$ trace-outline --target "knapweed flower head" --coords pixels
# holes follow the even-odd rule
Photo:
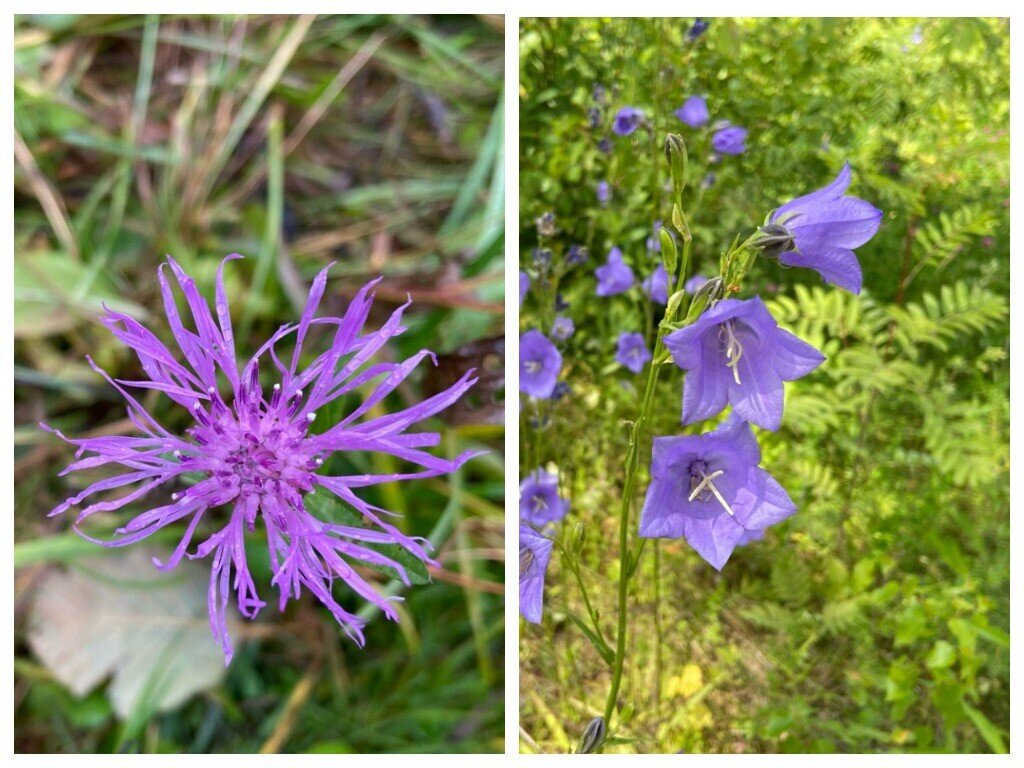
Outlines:
[[[690,96],[683,104],[680,108],[675,111],[675,116],[682,122],[691,127],[696,128],[702,127],[709,121],[710,117],[705,99],[699,96]]]
[[[712,146],[715,151],[721,154],[732,155],[740,155],[745,149],[745,143],[748,133],[747,129],[738,126],[728,125],[716,131],[712,137]]]
[[[643,335],[637,332],[622,332],[618,338],[617,345],[616,361],[635,374],[640,373],[646,363],[651,359],[652,355],[646,345]]]
[[[598,296],[606,297],[622,293],[629,289],[635,282],[634,274],[629,266],[625,264],[622,252],[618,247],[613,246],[609,252],[606,263],[595,270],[595,274],[598,282],[596,292]]]
[[[735,411],[746,420],[771,431],[779,428],[783,412],[784,382],[800,378],[817,368],[825,359],[819,351],[779,326],[759,296],[749,300],[725,299],[706,311],[693,323],[667,335],[664,341],[675,363],[687,372],[683,385],[682,424],[691,424],[719,414],[729,402]]]
[[[539,467],[524,478],[520,485],[520,522],[525,523],[538,530],[563,519],[569,510],[569,502],[558,495],[558,476]]]
[[[605,206],[609,202],[611,195],[611,191],[610,186],[607,181],[601,180],[596,186],[596,197],[600,205]]]
[[[115,500],[93,501],[76,515],[75,528],[94,513],[116,511],[154,492],[168,493],[169,501],[141,513],[116,530],[114,540],[97,542],[114,548],[137,543],[178,522],[185,524],[183,535],[171,555],[156,567],[172,570],[183,558],[213,557],[208,602],[212,630],[229,662],[233,652],[225,616],[232,589],[241,615],[252,620],[263,606],[246,561],[245,536],[263,526],[281,609],[305,589],[320,599],[355,643],[364,645],[364,620],[338,603],[331,590],[339,580],[395,621],[396,609],[353,568],[354,563],[391,567],[408,583],[405,568],[373,547],[383,544],[397,545],[425,563],[432,563],[420,539],[408,535],[383,519],[392,514],[361,499],[355,491],[372,485],[449,473],[475,454],[465,453],[451,461],[422,450],[440,443],[439,434],[406,430],[456,402],[476,381],[470,370],[450,389],[392,414],[376,414],[376,410],[430,352],[422,351],[402,363],[370,362],[390,339],[402,333],[403,304],[378,330],[365,329],[377,279],[359,290],[342,317],[315,317],[326,287],[328,266],[315,277],[300,321],[280,327],[239,370],[223,275],[226,258],[218,269],[213,314],[193,281],[172,258],[158,270],[158,278],[168,323],[184,361],[132,317],[108,309],[101,322],[136,354],[146,377],[139,381],[114,380],[89,359],[89,364],[125,397],[129,418],[144,436],[107,436],[64,440],[77,447],[76,459],[62,474],[89,468],[119,466],[126,471],[95,483],[56,507],[49,515],[59,515],[101,492],[135,487]],[[322,474],[325,462],[335,452],[380,452],[423,468],[411,473],[340,475]],[[171,433],[129,392],[134,389],[159,391],[186,410],[193,423],[181,436]],[[311,513],[307,495],[322,488],[362,515],[368,527],[335,524]],[[319,410],[369,384],[374,389],[344,417],[316,434],[310,428]],[[304,366],[301,354],[308,335],[318,328],[334,333],[329,347]],[[165,269],[169,270],[185,298],[193,329],[187,329]],[[295,340],[290,360],[278,347],[287,338]],[[276,381],[267,389],[261,381],[261,369]],[[193,536],[211,534],[189,553]]]
[[[658,264],[653,273],[642,281],[642,289],[651,301],[661,304],[667,304],[668,300],[668,290],[669,276],[667,271],[663,264]]]
[[[778,254],[778,261],[786,266],[806,267],[817,271],[824,280],[854,293],[859,293],[862,286],[862,275],[860,266],[853,249],[865,244],[878,231],[882,218],[882,211],[865,201],[845,193],[851,181],[851,167],[847,162],[836,178],[826,187],[788,202],[773,212],[769,219],[772,225],[782,228],[790,235],[791,247]]]
[[[551,336],[554,340],[562,342],[566,341],[571,338],[575,331],[575,326],[573,320],[569,317],[565,315],[557,315],[552,323]]]
[[[633,133],[641,124],[644,116],[642,110],[631,106],[627,106],[620,109],[616,114],[613,120],[612,131],[618,135],[623,136],[627,136]]]
[[[721,570],[734,549],[748,532],[761,531],[791,516],[796,509],[788,494],[769,473],[759,467],[760,449],[749,425],[734,414],[715,431],[699,435],[656,437],[653,442],[650,483],[640,517],[639,536],[647,538],[685,538],[692,548],[716,569]]]
[[[529,290],[531,283],[530,278],[524,271],[519,271],[519,303],[521,307],[523,301]]]
[[[519,528],[519,584],[520,612],[528,622],[536,624],[541,623],[543,612],[543,592],[546,573],[553,545],[551,541],[528,526],[521,524]]]
[[[562,363],[562,357],[556,346],[542,333],[535,329],[520,335],[520,391],[532,397],[546,399],[551,397]]]

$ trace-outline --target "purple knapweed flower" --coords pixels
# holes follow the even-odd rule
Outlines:
[[[734,414],[715,431],[699,435],[656,437],[653,442],[651,477],[639,523],[639,536],[646,538],[685,538],[692,548],[717,570],[721,570],[735,547],[748,531],[762,531],[794,514],[796,509],[788,494],[769,473],[759,467],[760,449],[749,425]]]
[[[552,342],[538,330],[534,329],[520,335],[520,391],[538,399],[546,399],[551,396],[562,362],[561,354]]]
[[[573,320],[569,317],[564,315],[557,315],[552,323],[551,336],[554,340],[562,342],[566,341],[574,335],[575,328]]]
[[[710,22],[704,19],[696,18],[687,33],[687,40],[694,41],[702,35],[710,26]]]
[[[684,286],[684,290],[689,293],[692,294],[696,293],[704,284],[708,282],[708,278],[700,274],[695,274],[685,281]]]
[[[675,116],[682,122],[693,128],[698,128],[703,126],[709,121],[710,117],[705,99],[699,96],[690,96],[679,109],[675,111]]]
[[[569,510],[569,502],[558,495],[558,476],[539,467],[522,480],[520,487],[520,522],[528,524],[538,530],[563,519]]]
[[[606,206],[610,199],[611,195],[611,191],[610,186],[607,181],[603,180],[596,185],[596,198],[601,206]]]
[[[640,373],[647,362],[651,359],[652,355],[646,345],[643,335],[637,332],[622,332],[618,338],[617,345],[616,361],[635,374]]]
[[[715,151],[722,154],[733,155],[740,155],[745,149],[745,143],[748,133],[747,129],[737,126],[729,125],[720,129],[713,134],[712,141],[712,146]]]
[[[606,263],[595,270],[598,283],[596,290],[596,295],[604,297],[626,292],[633,284],[635,279],[631,268],[625,264],[622,252],[618,247],[613,246],[609,252]]]
[[[824,356],[815,348],[779,327],[759,296],[749,300],[725,299],[706,311],[692,324],[674,331],[665,337],[665,344],[677,365],[687,371],[683,389],[682,424],[690,424],[710,418],[723,410],[727,403],[744,419],[766,429],[777,430],[781,422],[784,394],[783,382],[797,379],[811,372],[825,360]]]
[[[223,275],[224,263],[240,256],[232,255],[222,261],[216,277],[214,315],[193,281],[172,258],[167,264],[187,304],[194,331],[186,328],[163,264],[157,273],[166,316],[184,361],[132,317],[108,309],[101,322],[136,354],[146,377],[139,381],[114,380],[88,357],[89,364],[125,397],[129,418],[145,436],[116,435],[79,439],[60,437],[78,448],[75,461],[61,474],[94,467],[119,465],[128,471],[94,483],[56,507],[49,515],[59,515],[98,493],[136,486],[115,500],[93,501],[76,515],[75,528],[94,513],[116,511],[156,490],[171,490],[169,502],[142,512],[116,530],[113,541],[92,541],[115,548],[136,543],[175,523],[186,522],[182,538],[171,555],[156,567],[172,570],[183,558],[212,558],[208,605],[212,629],[229,663],[233,652],[225,615],[232,588],[241,615],[252,620],[263,606],[247,564],[244,539],[262,521],[281,610],[304,589],[314,593],[358,645],[364,645],[364,619],[340,606],[331,591],[338,580],[397,622],[398,612],[352,567],[354,562],[391,567],[408,583],[404,567],[372,548],[376,544],[398,545],[425,563],[433,563],[419,540],[385,521],[387,511],[362,500],[354,491],[371,485],[449,473],[475,454],[465,453],[452,460],[441,459],[422,449],[439,444],[440,435],[406,430],[456,402],[476,380],[469,371],[448,390],[389,415],[375,413],[378,406],[430,352],[422,351],[402,363],[369,363],[391,338],[402,333],[403,304],[378,330],[365,330],[377,279],[360,289],[342,317],[314,317],[326,289],[328,266],[315,277],[299,323],[282,325],[239,370]],[[334,452],[381,452],[424,468],[412,473],[335,476],[320,473],[325,462]],[[157,390],[186,410],[194,423],[181,436],[170,433],[128,390]],[[313,515],[305,495],[322,488],[362,515],[368,528],[336,524]],[[318,411],[369,384],[376,387],[344,417],[318,434],[309,431]],[[310,330],[332,330],[331,345],[307,365],[301,365],[303,344]],[[290,362],[283,362],[277,347],[288,336],[295,336]],[[261,361],[276,383],[265,391],[260,380]],[[186,552],[198,530],[209,536],[191,553]]]
[[[543,614],[543,594],[545,577],[553,545],[551,541],[528,526],[521,524],[519,528],[519,584],[520,612],[527,621],[536,624],[540,624]]]
[[[627,136],[633,133],[640,125],[644,116],[642,110],[631,106],[627,106],[620,109],[616,114],[613,120],[612,131],[618,135],[623,136]]]
[[[860,292],[862,285],[861,269],[853,249],[865,244],[878,231],[882,218],[882,211],[865,201],[845,194],[851,180],[850,164],[846,163],[834,181],[824,188],[790,201],[774,211],[770,218],[772,224],[784,228],[792,237],[792,247],[780,253],[777,258],[783,265],[810,268],[819,273],[824,280],[856,294]]]
[[[642,289],[651,301],[665,305],[668,301],[668,290],[669,276],[667,271],[663,264],[658,264],[653,273],[642,281]]]
[[[531,283],[529,276],[524,271],[519,271],[519,304],[521,305],[530,287]]]

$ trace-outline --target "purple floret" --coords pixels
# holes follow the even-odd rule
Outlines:
[[[623,136],[627,136],[633,133],[639,126],[643,120],[643,111],[637,108],[629,106],[620,109],[616,114],[613,120],[612,131],[618,135]]]
[[[690,96],[680,108],[675,111],[675,115],[680,121],[693,128],[698,128],[704,125],[708,122],[710,117],[706,102],[701,96]]]
[[[635,332],[624,332],[618,337],[617,346],[616,361],[635,374],[640,373],[645,365],[652,357],[642,334]]]
[[[520,335],[520,391],[535,398],[546,399],[551,397],[562,363],[562,357],[556,346],[542,333],[535,329]]]
[[[604,297],[626,292],[634,283],[635,279],[631,268],[625,264],[622,252],[619,248],[613,246],[609,252],[606,263],[595,270],[598,283],[596,290],[596,295]]]
[[[181,361],[152,333],[128,315],[108,310],[101,322],[136,354],[147,378],[139,381],[114,380],[89,359],[89,364],[126,398],[129,417],[143,435],[71,439],[58,435],[77,448],[77,459],[61,473],[119,464],[126,472],[94,483],[49,512],[58,516],[100,492],[135,486],[119,499],[90,502],[74,519],[75,528],[94,513],[116,511],[158,489],[169,493],[170,501],[140,513],[115,531],[115,539],[98,543],[116,548],[136,543],[179,521],[186,524],[181,540],[160,569],[173,569],[182,559],[213,556],[208,605],[212,630],[229,662],[233,654],[225,613],[232,589],[241,615],[252,620],[263,606],[245,560],[245,536],[261,523],[265,530],[274,584],[278,588],[280,610],[305,588],[323,602],[351,638],[362,647],[364,619],[342,607],[331,593],[337,579],[397,622],[395,607],[352,567],[354,562],[392,568],[408,583],[405,568],[369,545],[396,544],[424,563],[433,564],[420,538],[409,536],[382,518],[395,514],[361,500],[354,490],[377,484],[449,473],[476,454],[469,452],[447,461],[422,449],[438,445],[440,434],[406,430],[455,403],[476,381],[470,370],[448,390],[392,414],[377,414],[377,408],[430,352],[422,351],[401,363],[369,362],[390,339],[402,333],[403,304],[378,330],[365,329],[377,280],[361,288],[342,317],[314,317],[325,290],[328,268],[316,275],[300,322],[281,326],[239,371],[223,276],[224,263],[240,256],[230,255],[216,273],[215,318],[192,278],[171,258],[167,264],[185,299],[195,330],[186,329],[163,265],[158,275],[167,321],[185,360]],[[423,468],[417,472],[336,476],[321,474],[323,464],[334,452],[380,452]],[[158,390],[188,411],[193,423],[181,436],[172,434],[129,393],[129,389]],[[321,487],[361,514],[369,527],[338,526],[312,515],[303,499]],[[368,385],[373,388],[348,414],[319,434],[308,431],[319,409]],[[308,365],[300,365],[303,342],[314,327],[334,332],[331,345]],[[279,358],[278,343],[294,336],[294,349],[287,365]],[[212,533],[190,553],[186,552],[198,530]],[[276,383],[265,391],[259,377],[261,366]]]
[[[747,129],[737,126],[730,125],[722,128],[715,132],[712,137],[712,146],[715,151],[722,154],[731,155],[740,155],[745,149],[745,143],[748,133]]]
[[[552,542],[526,525],[521,524],[519,528],[519,555],[520,559],[519,582],[520,612],[527,621],[536,624],[540,624],[543,613],[543,592],[546,573],[552,550]]]
[[[569,509],[569,503],[558,494],[558,476],[538,467],[520,483],[520,522],[539,530],[564,518]]]

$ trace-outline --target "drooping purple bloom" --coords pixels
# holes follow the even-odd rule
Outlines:
[[[612,131],[618,135],[623,136],[627,136],[631,134],[638,128],[642,121],[644,116],[642,110],[631,106],[627,106],[620,109],[616,114],[613,120]]]
[[[704,19],[696,18],[687,33],[687,40],[694,41],[702,35],[710,26],[710,22]]]
[[[653,442],[651,478],[640,519],[639,536],[646,538],[685,538],[692,548],[717,570],[721,570],[745,534],[750,531],[761,531],[791,516],[796,509],[788,494],[769,473],[759,467],[760,449],[749,425],[734,414],[723,425],[711,432],[699,435],[656,437]]]
[[[712,139],[712,146],[715,151],[722,154],[731,155],[740,155],[745,149],[745,143],[748,133],[747,129],[738,126],[730,125],[720,129],[713,134]]]
[[[598,283],[596,290],[596,295],[604,297],[626,292],[633,284],[635,279],[631,268],[625,264],[622,252],[618,247],[613,246],[609,252],[606,263],[595,270]]]
[[[606,206],[610,199],[611,195],[611,191],[610,186],[607,181],[603,180],[596,185],[596,196],[598,201],[601,206]]]
[[[553,545],[551,541],[528,526],[521,524],[519,528],[519,584],[520,612],[529,623],[540,624],[543,614],[543,592],[546,573]]]
[[[562,342],[566,341],[574,335],[575,328],[573,320],[569,317],[564,315],[558,315],[553,322],[551,332],[551,336],[554,340]]]
[[[519,271],[519,304],[521,305],[530,287],[531,283],[529,276],[524,271]]]
[[[635,332],[622,332],[618,339],[617,346],[616,361],[635,374],[640,373],[645,365],[652,357],[642,334]]]
[[[695,274],[684,282],[684,290],[688,293],[693,294],[697,292],[704,284],[708,282],[708,278],[700,274]]]
[[[520,391],[538,399],[548,399],[552,394],[562,362],[561,354],[552,342],[538,330],[534,329],[520,335]]]
[[[862,275],[860,266],[853,249],[865,244],[878,231],[882,218],[882,212],[866,201],[845,194],[851,180],[850,164],[846,163],[834,181],[825,187],[802,197],[796,198],[777,209],[770,218],[771,223],[785,228],[792,236],[793,247],[779,254],[778,259],[784,265],[810,268],[818,272],[824,280],[854,293],[859,293],[862,286]]]
[[[217,272],[214,314],[192,280],[172,258],[158,270],[158,279],[168,322],[184,361],[131,316],[109,310],[101,320],[114,336],[134,351],[147,377],[139,381],[114,380],[89,359],[89,364],[125,397],[129,417],[144,436],[108,436],[73,440],[51,429],[76,448],[76,460],[61,473],[117,464],[127,471],[96,482],[56,507],[49,515],[58,515],[103,492],[135,486],[115,500],[94,501],[77,513],[75,528],[94,513],[116,511],[154,491],[168,493],[169,501],[142,512],[116,530],[114,540],[98,543],[116,548],[138,542],[177,522],[187,524],[175,551],[157,568],[172,569],[183,559],[213,557],[208,600],[211,628],[229,662],[233,652],[225,616],[232,589],[241,615],[252,620],[265,604],[259,597],[246,560],[244,540],[262,522],[281,609],[304,588],[318,597],[356,644],[363,645],[365,620],[338,604],[331,590],[339,580],[397,622],[398,612],[352,567],[355,562],[392,568],[409,583],[402,565],[374,549],[375,544],[397,545],[425,563],[433,563],[419,540],[384,520],[392,513],[364,501],[354,491],[371,485],[449,473],[475,454],[465,453],[452,460],[438,458],[423,449],[439,444],[439,434],[406,430],[452,404],[476,381],[470,370],[449,390],[386,416],[375,411],[429,352],[423,351],[400,363],[370,361],[389,340],[402,332],[403,304],[378,330],[365,330],[377,279],[360,289],[342,317],[314,317],[326,289],[328,266],[315,277],[300,322],[281,326],[239,370],[223,275],[224,263],[239,256],[226,257]],[[321,475],[330,455],[352,451],[384,453],[424,468],[408,474]],[[170,433],[128,390],[157,390],[186,410],[193,422],[181,437]],[[320,488],[361,514],[368,527],[336,524],[313,515],[306,495]],[[336,423],[316,435],[309,429],[319,410],[369,384],[375,389]],[[302,364],[303,343],[315,328],[333,332],[331,345],[307,365]],[[184,297],[194,330],[186,328],[164,266],[169,269]],[[261,365],[277,381],[265,391],[259,377]],[[278,349],[287,337],[295,338],[290,361]],[[206,538],[192,554],[186,551],[200,530]]]
[[[759,296],[749,300],[725,299],[706,311],[692,324],[674,331],[665,337],[665,344],[677,365],[687,371],[683,389],[682,424],[690,424],[710,418],[723,410],[728,402],[743,419],[770,430],[777,430],[781,422],[784,394],[783,382],[797,379],[812,371],[826,359],[818,350],[778,326]]]
[[[658,264],[652,274],[643,280],[642,285],[643,290],[650,300],[657,303],[665,305],[668,301],[668,290],[669,276],[667,271],[663,264]]]
[[[682,122],[693,128],[698,128],[703,126],[709,121],[710,117],[705,99],[699,96],[690,96],[675,113],[676,117]]]
[[[545,526],[562,520],[569,511],[569,502],[558,495],[558,476],[539,467],[520,482],[520,522],[528,524],[538,530],[542,530]]]

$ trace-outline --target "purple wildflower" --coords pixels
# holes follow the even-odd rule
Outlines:
[[[667,271],[663,264],[659,264],[649,277],[645,278],[642,283],[642,289],[651,301],[661,304],[666,305],[668,301],[668,290],[669,276]]]
[[[519,271],[519,304],[521,305],[531,285],[530,277],[524,271]]]
[[[661,228],[662,224],[661,220],[655,220],[652,229],[651,235],[649,235],[646,241],[647,250],[653,253],[660,253],[661,248],[659,231]]]
[[[176,485],[169,502],[144,511],[116,530],[114,541],[96,542],[113,548],[133,544],[178,521],[188,521],[182,539],[159,569],[173,569],[183,557],[213,557],[208,602],[212,629],[229,663],[233,652],[224,615],[233,587],[241,615],[252,620],[263,606],[246,561],[244,539],[263,520],[280,610],[304,588],[316,595],[356,644],[364,645],[363,619],[339,605],[331,591],[338,579],[397,622],[396,609],[353,569],[352,561],[393,568],[408,583],[406,572],[397,562],[373,549],[378,544],[397,544],[424,563],[432,563],[421,543],[382,519],[390,513],[359,498],[354,490],[376,484],[449,473],[475,454],[465,453],[452,460],[439,459],[423,449],[440,443],[437,433],[406,433],[407,428],[455,403],[476,381],[470,370],[452,387],[422,402],[389,415],[372,415],[374,410],[430,352],[422,351],[403,362],[368,364],[373,355],[402,331],[403,304],[377,331],[364,331],[377,279],[360,289],[342,317],[314,317],[325,290],[328,266],[316,276],[299,323],[282,325],[239,371],[223,276],[224,263],[240,256],[232,255],[223,260],[216,276],[215,317],[193,281],[172,258],[167,263],[184,297],[196,331],[186,329],[163,265],[157,273],[168,323],[184,358],[183,363],[151,332],[129,316],[108,309],[101,322],[136,354],[147,378],[137,381],[114,380],[88,358],[89,364],[125,397],[131,422],[145,435],[70,439],[51,429],[76,448],[76,460],[62,472],[119,464],[129,471],[96,482],[50,511],[50,516],[61,514],[95,494],[135,484],[134,490],[114,500],[94,501],[76,515],[75,528],[94,513],[118,510],[156,490]],[[333,476],[318,473],[327,458],[337,451],[378,451],[423,467],[422,471],[400,474]],[[187,411],[194,422],[183,437],[170,433],[127,389],[160,391]],[[312,515],[304,496],[320,488],[329,491],[374,526],[367,528],[335,524]],[[319,434],[308,431],[319,409],[373,381],[376,388],[346,416]],[[303,341],[314,327],[333,330],[331,346],[306,366],[300,366]],[[217,529],[190,554],[186,551],[203,520]],[[278,380],[268,392],[263,390],[259,375],[261,359]],[[282,362],[276,345],[295,334],[290,364]]]
[[[604,297],[622,293],[632,287],[635,278],[631,268],[625,264],[622,252],[619,248],[613,246],[609,252],[606,263],[595,270],[598,283],[596,290],[596,295]]]
[[[810,268],[818,272],[826,282],[832,283],[855,294],[860,292],[862,285],[861,269],[853,250],[867,242],[878,231],[883,213],[866,201],[845,194],[851,180],[851,167],[847,162],[834,181],[825,187],[809,194],[795,199],[778,208],[770,217],[771,223],[782,228],[792,236],[792,247],[779,254],[778,259],[784,265]]]
[[[627,136],[631,134],[638,128],[642,121],[644,116],[642,110],[631,106],[627,106],[620,109],[615,116],[612,125],[612,131],[618,135],[623,136]]]
[[[604,104],[606,97],[606,90],[604,86],[598,82],[593,85],[592,95],[594,102],[598,104]]]
[[[609,137],[605,136],[597,142],[597,147],[602,153],[607,154],[611,154],[614,149],[613,143]]]
[[[783,381],[791,381],[810,373],[824,361],[824,356],[815,348],[779,327],[760,297],[748,300],[724,299],[703,314],[692,324],[679,329],[665,337],[665,343],[677,365],[687,371],[683,391],[682,424],[691,424],[711,417],[723,410],[727,402],[745,419],[766,429],[777,430],[781,422],[784,394]]]
[[[554,340],[562,342],[567,341],[575,333],[575,328],[573,320],[569,317],[564,315],[557,315],[553,322],[551,332],[551,336]]]
[[[647,538],[683,538],[714,568],[721,570],[734,549],[748,531],[762,531],[794,514],[796,509],[788,494],[769,473],[759,467],[760,449],[749,425],[734,414],[715,431],[699,435],[656,437],[653,442],[651,478],[640,519],[639,536]]]
[[[710,116],[705,99],[699,96],[690,96],[675,113],[675,116],[682,122],[693,128],[699,128],[706,124],[709,120]]]
[[[684,282],[684,290],[692,294],[696,293],[704,284],[708,282],[708,278],[700,274],[695,274]]]
[[[528,526],[521,524],[519,530],[519,574],[520,612],[527,621],[536,624],[541,622],[543,611],[543,594],[545,577],[553,545],[551,541]]]
[[[740,155],[745,149],[745,143],[748,133],[747,129],[737,126],[729,125],[720,129],[713,134],[712,141],[712,146],[715,151],[722,154],[733,155]]]
[[[599,203],[602,207],[607,205],[611,196],[611,191],[610,186],[607,181],[603,180],[596,185],[596,196]]]
[[[688,40],[694,41],[700,37],[710,26],[710,22],[704,19],[696,18],[687,33]]]
[[[585,264],[589,259],[589,250],[584,246],[576,244],[571,244],[567,251],[565,261],[567,266],[575,266]]]
[[[592,106],[588,108],[588,123],[590,128],[593,129],[600,127],[602,120],[602,114],[600,108],[596,106]]]
[[[571,387],[566,381],[558,381],[552,393],[551,399],[556,401],[561,399],[571,393]]]
[[[538,330],[532,330],[520,335],[520,391],[535,398],[546,399],[551,396],[562,362],[562,356],[553,343]]]
[[[636,332],[622,332],[618,339],[617,346],[616,361],[635,374],[640,373],[645,365],[652,357],[646,345],[643,335]]]
[[[520,484],[520,522],[528,524],[539,531],[547,525],[560,521],[569,512],[569,503],[558,494],[558,476],[539,467],[531,473]]]

